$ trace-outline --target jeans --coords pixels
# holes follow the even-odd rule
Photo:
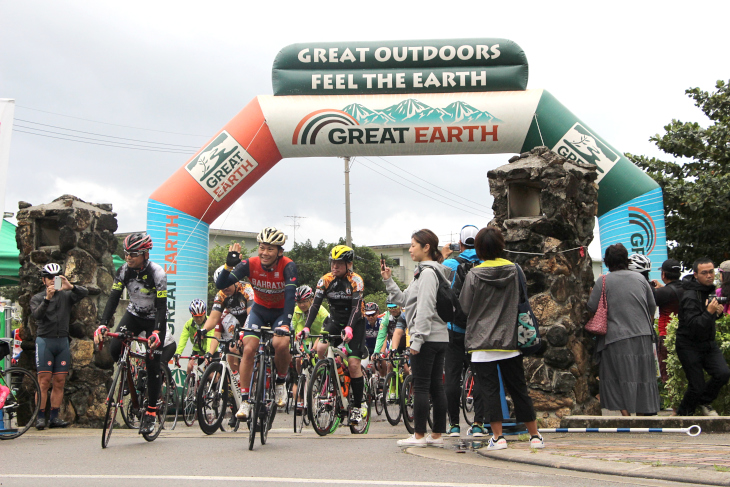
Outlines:
[[[414,431],[419,434],[426,434],[427,419],[430,411],[429,402],[429,394],[433,405],[433,433],[446,433],[446,399],[443,386],[444,360],[447,346],[447,342],[424,342],[419,353],[411,356],[410,361],[414,384]]]
[[[676,350],[688,381],[688,388],[678,408],[677,415],[693,415],[698,405],[708,405],[717,398],[721,388],[730,381],[730,370],[718,345],[713,341],[708,348],[707,343],[702,343],[700,348],[677,337]],[[710,380],[705,382],[703,368],[710,376]]]

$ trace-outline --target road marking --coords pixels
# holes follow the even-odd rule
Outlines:
[[[452,483],[419,481],[367,480],[360,481],[349,479],[319,479],[268,477],[241,477],[165,475],[71,475],[13,474],[3,474],[3,478],[44,479],[69,479],[92,480],[174,480],[181,481],[192,480],[197,482],[204,481],[214,481],[247,482],[251,483],[258,482],[285,483],[308,484],[316,483],[321,484],[360,484],[394,486],[445,487],[531,487],[526,485],[520,486],[489,483],[470,483],[456,482]]]

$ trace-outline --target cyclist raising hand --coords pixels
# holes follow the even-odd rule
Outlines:
[[[309,310],[306,324],[302,333],[306,336],[315,320],[324,298],[328,299],[331,313],[329,322],[324,328],[331,336],[331,343],[336,346],[343,342],[348,343],[351,350],[348,360],[354,403],[351,413],[350,421],[356,424],[363,420],[363,414],[368,410],[360,408],[363,398],[364,380],[362,375],[361,360],[369,355],[365,343],[365,334],[366,324],[363,314],[363,305],[362,301],[364,286],[362,278],[352,271],[354,258],[354,250],[344,245],[338,245],[333,248],[329,256],[331,272],[324,275],[319,281],[317,285],[314,301]],[[317,347],[319,358],[324,358],[328,345],[320,342]]]

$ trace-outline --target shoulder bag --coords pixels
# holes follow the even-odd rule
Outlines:
[[[520,296],[518,304],[517,329],[518,349],[525,355],[531,355],[536,353],[541,349],[542,341],[539,330],[539,324],[530,306],[526,283],[526,279],[522,270],[518,264],[515,264],[520,290]]]
[[[591,318],[585,326],[585,330],[593,334],[603,336],[607,334],[607,312],[606,289],[606,277],[604,274],[602,282],[602,288],[601,295],[596,312]]]

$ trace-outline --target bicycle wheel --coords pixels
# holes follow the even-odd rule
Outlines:
[[[198,386],[196,393],[196,399],[197,417],[200,428],[206,435],[211,435],[217,431],[220,426],[227,403],[229,383],[229,377],[225,376],[222,386],[220,382],[222,375],[223,366],[218,362],[213,362],[205,370]]]
[[[264,402],[266,379],[266,372],[263,368],[263,355],[257,355],[254,366],[255,384],[254,399],[250,413],[249,420],[249,450],[252,450],[255,443],[256,432],[261,430],[263,425],[263,421],[261,421],[261,414],[264,406]]]
[[[383,391],[382,382],[378,374],[374,374],[371,380],[370,390],[371,390],[372,401],[375,408],[375,412],[378,416],[382,415],[384,407],[383,402]]]
[[[466,370],[462,384],[461,401],[461,406],[464,418],[469,425],[473,424],[475,414],[474,407],[474,393],[475,379],[470,367]]]
[[[181,403],[180,396],[178,391],[177,384],[170,373],[170,382],[168,386],[170,393],[170,399],[168,405],[168,412],[172,415],[171,408],[174,413],[172,424],[169,430],[174,430],[176,426],[178,420],[178,416]],[[169,374],[169,368],[168,371]]]
[[[101,443],[103,448],[107,447],[111,436],[115,421],[117,411],[122,404],[123,387],[126,380],[126,373],[127,371],[125,367],[118,367],[115,373],[106,399],[107,407],[104,423]]]
[[[193,425],[196,418],[197,409],[196,407],[197,403],[196,390],[195,384],[196,380],[195,374],[191,373],[186,378],[184,385],[182,394],[183,400],[183,419],[185,424],[189,427]]]
[[[36,421],[40,405],[36,398],[40,397],[40,387],[35,377],[28,371],[19,367],[9,367],[0,376],[0,383],[10,390],[3,408],[0,412],[4,421],[4,429],[17,431],[6,434],[0,434],[0,439],[14,439],[25,433]]]
[[[337,418],[337,410],[336,405],[337,397],[336,384],[332,370],[332,366],[328,360],[325,359],[318,362],[314,368],[308,385],[307,396],[309,408],[308,411],[310,420],[313,428],[318,435],[325,436],[331,432]]]
[[[409,375],[404,380],[400,399],[400,403],[405,427],[410,434],[414,434],[414,399],[413,376]]]
[[[297,387],[297,391],[294,398],[293,410],[294,422],[294,433],[301,433],[304,425],[305,419],[308,415],[307,410],[306,391],[307,381],[306,376],[303,372],[298,379]]]
[[[363,414],[363,421],[356,424],[350,424],[350,430],[352,434],[367,434],[370,424],[372,404],[372,400],[370,392],[369,381],[364,381],[363,388],[364,386],[363,395],[363,403],[361,403],[361,410]],[[351,386],[348,400],[350,405],[354,404],[354,394]],[[363,377],[366,377],[366,373],[363,366]],[[348,415],[349,417],[349,410]]]
[[[235,401],[232,399],[230,389],[228,395],[227,406],[223,413],[221,422],[219,427],[222,432],[234,432],[238,429],[240,422],[235,415],[237,411],[235,405]]]
[[[150,442],[155,440],[159,435],[162,430],[166,421],[168,405],[170,400],[170,390],[169,386],[170,380],[169,374],[166,368],[161,367],[160,372],[160,376],[161,385],[159,395],[157,402],[157,414],[155,420],[153,433],[143,433],[142,435],[146,441]],[[143,394],[147,394],[146,390]]]
[[[263,407],[264,411],[261,420],[261,444],[264,445],[267,440],[268,433],[272,426],[278,409],[275,399],[275,381],[273,369],[267,367],[267,376],[269,379],[270,386],[267,390],[267,393],[265,397]]]
[[[399,400],[400,391],[398,387],[398,379],[396,372],[391,371],[386,376],[383,388],[383,402],[387,420],[391,425],[396,426],[400,422],[401,416],[401,406]]]
[[[137,392],[145,388],[141,384],[147,379],[143,370],[139,376],[140,372],[135,370],[133,365],[131,370],[127,369],[122,387],[122,405],[120,408],[122,418],[127,427],[131,429],[138,429],[140,422],[140,413],[146,406],[146,397]]]

